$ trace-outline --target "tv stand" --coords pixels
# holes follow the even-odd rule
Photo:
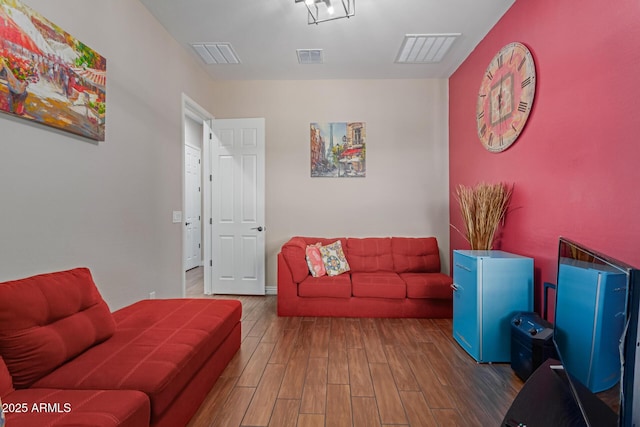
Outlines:
[[[559,361],[552,359],[547,359],[527,380],[511,405],[502,422],[501,427],[547,427],[552,426],[583,427],[587,426],[578,405],[572,395],[567,376]],[[572,381],[575,387],[592,426],[605,427],[617,427],[617,416],[609,407],[578,381]]]

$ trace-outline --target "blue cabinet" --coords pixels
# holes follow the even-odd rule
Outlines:
[[[454,250],[453,255],[453,285],[454,289],[453,306],[453,337],[477,362],[510,362],[510,321],[517,312],[533,311],[533,259],[502,251]]]

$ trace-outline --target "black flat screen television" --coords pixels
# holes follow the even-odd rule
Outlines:
[[[557,282],[553,340],[568,378],[573,397],[579,407],[586,426],[599,427],[580,397],[575,382],[579,381],[609,406],[617,415],[617,427],[640,427],[640,392],[633,394],[640,386],[636,372],[640,378],[640,338],[638,326],[640,311],[640,270],[604,254],[595,251],[561,236],[559,240]]]

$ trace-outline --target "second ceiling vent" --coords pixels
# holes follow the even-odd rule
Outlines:
[[[297,52],[298,62],[301,64],[323,64],[323,49],[297,49],[296,52]]]

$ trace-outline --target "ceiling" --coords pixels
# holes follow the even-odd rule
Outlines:
[[[355,16],[312,25],[307,24],[307,10],[304,4],[288,0],[140,0],[166,29],[207,71],[215,80],[290,80],[313,79],[385,79],[448,78],[516,0],[355,0]],[[400,64],[395,61],[406,34],[461,33],[440,63],[418,64]],[[239,64],[205,64],[190,45],[203,42],[229,42],[240,60]],[[324,62],[320,64],[299,64],[296,49],[322,49]]]

